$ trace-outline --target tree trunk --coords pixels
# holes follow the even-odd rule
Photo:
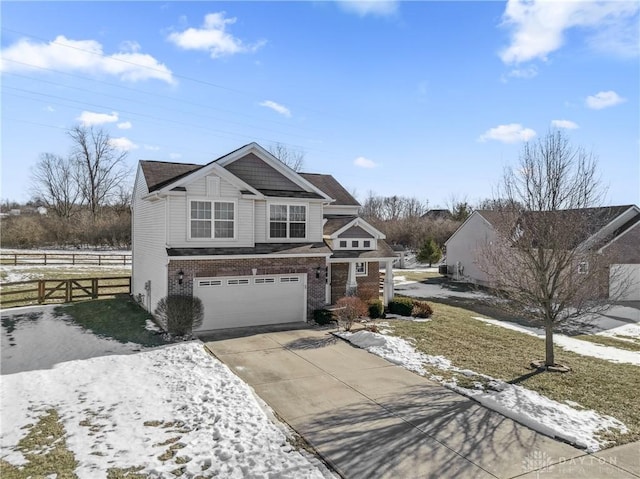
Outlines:
[[[551,366],[555,364],[554,355],[553,332],[553,322],[548,320],[545,323],[545,348],[546,352],[545,359],[545,366]]]

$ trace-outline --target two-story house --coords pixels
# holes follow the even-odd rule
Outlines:
[[[144,161],[139,162],[132,202],[132,294],[152,313],[161,298],[174,294],[195,295],[203,301],[205,318],[201,331],[224,328],[306,321],[314,310],[333,303],[342,296],[356,294],[365,300],[379,297],[380,263],[387,269],[383,293],[385,305],[393,296],[392,263],[395,256],[382,233],[358,217],[359,203],[331,175],[298,173],[289,168],[256,143],[250,143],[205,165]]]

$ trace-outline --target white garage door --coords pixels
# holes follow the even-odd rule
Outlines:
[[[611,265],[610,272],[610,281],[609,286],[610,298],[622,301],[640,301],[640,264],[618,264],[616,265]]]
[[[306,274],[246,276],[205,278],[194,279],[194,295],[202,300],[204,308],[204,321],[199,331],[238,327],[306,321]]]

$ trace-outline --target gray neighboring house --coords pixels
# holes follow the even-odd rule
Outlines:
[[[596,245],[598,252],[606,252],[612,259],[610,266],[610,283],[602,286],[604,291],[608,289],[610,296],[615,297],[620,286],[614,282],[622,278],[632,278],[634,286],[626,289],[625,296],[620,300],[635,301],[640,300],[640,208],[635,205],[625,205],[584,209],[585,214],[594,219],[580,245]],[[454,281],[463,281],[482,285],[488,283],[488,276],[479,268],[477,259],[482,246],[495,238],[496,233],[494,227],[499,218],[495,211],[485,210],[477,210],[463,223],[445,243],[447,254],[447,265],[448,273]]]
[[[384,235],[358,216],[359,204],[331,175],[298,173],[289,168],[256,143],[250,143],[205,165],[146,161],[139,161],[132,202],[132,295],[152,313],[159,300],[170,294],[195,295],[204,302],[205,318],[201,331],[224,328],[307,321],[315,309],[325,306],[348,294],[356,294],[364,299],[378,298],[381,264],[387,269],[383,293],[385,305],[393,297],[392,266],[395,254],[385,241]]]

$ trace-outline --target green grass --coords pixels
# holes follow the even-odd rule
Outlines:
[[[632,351],[640,351],[640,342],[637,341],[637,338],[631,338],[635,340],[633,342],[617,339],[614,337],[598,335],[581,335],[573,337],[574,338],[606,346],[616,347],[617,348]]]
[[[534,370],[529,366],[532,360],[544,358],[544,340],[472,319],[476,313],[461,308],[432,302],[434,309],[432,320],[424,323],[404,321],[389,321],[395,336],[415,339],[415,345],[418,350],[430,355],[443,355],[457,367],[485,374],[504,381],[517,383],[559,402],[570,400],[604,415],[610,415],[623,422],[630,431],[623,435],[618,432],[608,433],[606,439],[613,441],[611,445],[640,440],[640,397],[637,393],[640,389],[640,367],[628,364],[618,364],[565,351],[559,347],[555,348],[556,361],[571,367],[572,371],[568,373],[543,373],[530,375]],[[446,372],[429,371],[449,378]]]
[[[151,315],[143,309],[128,296],[124,295],[114,298],[80,302],[55,308],[56,315],[70,318],[74,322],[91,331],[98,336],[114,339],[122,343],[131,342],[150,347],[166,344],[160,335],[145,329],[146,320],[151,319]]]

